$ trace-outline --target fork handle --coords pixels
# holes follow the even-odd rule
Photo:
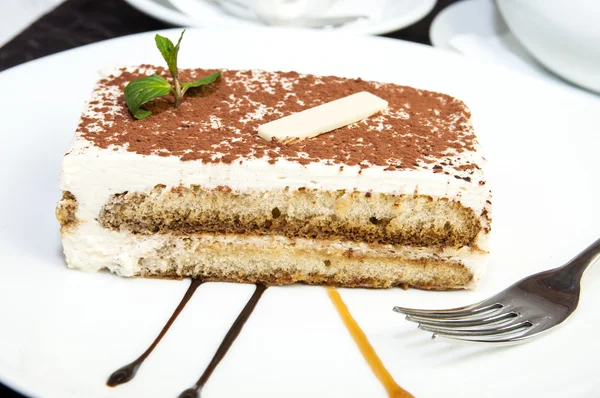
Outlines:
[[[580,279],[587,268],[593,263],[600,257],[600,239],[598,239],[566,264],[558,269],[569,275],[571,277]]]

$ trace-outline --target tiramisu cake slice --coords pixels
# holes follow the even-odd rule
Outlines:
[[[153,114],[142,120],[133,119],[122,96],[125,84],[141,76],[166,73],[162,68],[143,66],[118,70],[98,83],[84,111],[74,139],[62,165],[61,186],[64,195],[57,208],[66,259],[69,267],[88,271],[109,270],[119,275],[167,278],[193,277],[205,280],[276,284],[301,283],[371,287],[410,286],[427,289],[452,289],[468,287],[478,279],[484,267],[490,223],[490,194],[481,168],[483,161],[465,103],[447,95],[398,85],[328,76],[324,77],[287,72],[223,70],[219,80],[188,95],[177,109],[166,99],[158,99],[145,106]],[[368,92],[388,102],[388,107],[372,116],[318,136],[292,142],[267,141],[257,133],[261,125],[358,92]],[[215,71],[181,70],[180,75],[191,80]]]

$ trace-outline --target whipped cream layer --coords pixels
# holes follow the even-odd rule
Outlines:
[[[379,245],[375,247],[364,243],[344,241],[325,241],[297,238],[289,238],[278,236],[254,236],[205,234],[195,235],[189,238],[163,234],[148,236],[104,229],[97,222],[81,223],[76,230],[63,234],[63,245],[69,268],[90,272],[106,269],[120,276],[129,277],[136,276],[140,271],[140,259],[156,257],[163,247],[177,246],[180,253],[190,252],[189,245],[200,247],[217,243],[239,245],[267,251],[274,247],[285,247],[297,249],[305,249],[323,254],[331,253],[333,254],[350,250],[358,256],[376,256],[383,253],[399,260],[418,260],[449,261],[461,264],[471,272],[473,277],[467,288],[475,287],[485,272],[487,255],[482,252],[473,252],[467,246],[460,249],[449,248],[443,249],[407,246]],[[166,267],[169,262],[164,262],[161,266]],[[164,271],[167,269],[154,269],[153,271]]]
[[[169,186],[188,186],[193,184],[208,188],[226,186],[235,191],[260,190],[276,190],[305,188],[335,191],[339,190],[384,193],[398,195],[409,194],[428,195],[435,199],[444,198],[454,200],[471,209],[478,215],[489,208],[490,193],[485,185],[480,185],[474,177],[470,182],[447,175],[419,169],[401,170],[386,170],[381,166],[373,166],[363,169],[359,166],[344,166],[328,165],[323,162],[304,165],[292,161],[280,160],[270,164],[266,159],[246,159],[241,163],[204,163],[200,161],[182,161],[176,156],[141,155],[120,149],[112,150],[90,146],[83,138],[77,138],[68,154],[64,158],[61,173],[61,190],[71,192],[79,202],[77,218],[81,220],[93,220],[111,195],[126,192],[146,192],[158,184]]]
[[[105,268],[124,276],[131,276],[139,259],[154,248],[159,247],[172,238],[168,235],[139,236],[126,232],[113,231],[103,228],[96,220],[102,208],[112,195],[127,192],[147,192],[159,183],[169,187],[199,185],[208,188],[227,186],[235,191],[296,189],[303,187],[327,190],[339,190],[411,195],[415,193],[454,200],[471,209],[478,215],[489,208],[489,190],[479,184],[421,170],[392,171],[377,167],[362,169],[358,166],[339,167],[317,163],[305,165],[282,160],[272,164],[263,159],[246,160],[241,164],[204,164],[200,161],[182,161],[173,156],[140,155],[122,150],[108,150],[90,146],[78,139],[64,160],[61,175],[61,189],[72,193],[78,201],[76,216],[78,224],[73,233],[62,234],[64,249],[71,267],[89,271]],[[387,248],[407,253],[412,251],[414,256],[458,258],[474,275],[474,283],[479,279],[485,267],[484,251],[488,249],[487,231],[482,231],[474,241],[480,251],[472,252],[468,246],[459,250],[448,248],[443,250],[396,246]],[[277,237],[251,237],[242,239],[267,247],[281,239],[291,244],[326,246],[333,243],[312,240]],[[369,251],[368,245],[352,242],[334,242],[335,246],[347,246],[358,252]],[[234,238],[207,236],[201,239],[229,240]],[[481,218],[482,224],[487,225],[487,219]]]

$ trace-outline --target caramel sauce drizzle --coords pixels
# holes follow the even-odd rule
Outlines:
[[[361,353],[375,375],[382,384],[391,398],[414,398],[414,396],[399,386],[394,380],[392,376],[386,368],[369,342],[365,334],[360,327],[349,311],[347,306],[342,299],[338,291],[334,288],[327,288],[328,295],[335,307],[340,317],[359,349]]]

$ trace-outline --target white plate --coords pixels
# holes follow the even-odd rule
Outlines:
[[[384,34],[404,28],[418,21],[427,15],[434,7],[436,0],[372,0],[368,2],[361,0],[339,0],[331,9],[337,15],[366,15],[371,17],[331,29],[361,34]],[[204,0],[125,0],[130,4],[141,11],[166,22],[177,25],[195,27],[242,28],[252,28],[264,26],[259,23],[239,18],[227,12],[219,6]]]
[[[452,292],[346,289],[340,292],[388,369],[400,385],[418,397],[456,396],[465,397],[592,397],[600,395],[597,360],[600,356],[599,267],[592,268],[585,277],[580,308],[567,325],[539,340],[522,346],[499,348],[448,345],[435,341],[390,310],[395,305],[432,308],[464,305],[488,296],[529,273],[560,265],[600,236],[600,216],[597,153],[600,143],[597,118],[600,99],[488,66],[466,62],[464,58],[423,46],[382,38],[281,30],[276,36],[268,29],[252,32],[207,29],[189,30],[182,45],[180,65],[189,66],[290,70],[376,79],[446,92],[465,100],[473,111],[474,122],[489,160],[488,178],[494,191],[494,236],[489,275],[479,290]],[[214,283],[202,285],[167,335],[131,383],[112,389],[104,386],[109,373],[139,355],[155,336],[187,288],[189,282],[117,278],[109,274],[89,274],[66,269],[61,253],[58,226],[53,214],[58,192],[59,165],[99,69],[111,64],[162,63],[151,32],[87,46],[23,65],[0,74],[0,107],[2,111],[0,225],[0,380],[29,394],[48,398],[145,397],[174,397],[197,379],[252,290],[252,286]],[[385,392],[363,360],[321,286],[270,287],[232,348],[205,388],[203,397],[308,397],[385,397]],[[176,38],[178,30],[164,32]]]

